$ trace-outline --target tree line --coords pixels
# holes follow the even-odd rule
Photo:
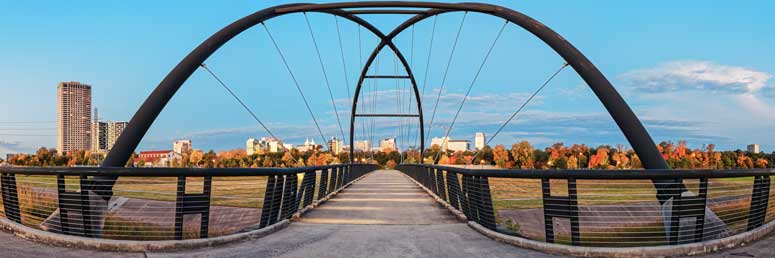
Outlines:
[[[444,151],[437,145],[433,145],[421,155],[418,150],[410,150],[400,153],[394,150],[384,150],[377,152],[355,152],[354,163],[370,163],[393,167],[400,163],[437,163],[443,165],[491,165],[508,169],[641,169],[641,161],[634,151],[621,145],[614,147],[603,145],[594,148],[581,144],[566,145],[562,143],[556,143],[543,149],[534,148],[527,140],[512,144],[509,149],[505,145],[487,146],[477,151]],[[188,151],[179,155],[164,165],[170,167],[233,168],[286,167],[320,166],[324,165],[349,163],[350,156],[345,151],[337,154],[321,150],[314,150],[303,152],[293,149],[289,151],[248,155],[243,148],[216,152],[212,150],[206,152],[198,150]],[[669,142],[660,142],[657,147],[671,168],[678,169],[727,169],[768,168],[775,160],[775,152],[769,154],[748,152],[739,150],[729,151],[717,151],[712,143],[697,149],[689,149],[685,140],[677,143]],[[85,151],[76,151],[60,154],[54,149],[42,147],[33,154],[22,154],[11,157],[6,163],[19,166],[97,166],[104,158],[104,154]],[[145,166],[144,161],[134,154],[126,166]]]

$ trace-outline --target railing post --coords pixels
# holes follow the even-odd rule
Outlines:
[[[496,224],[493,206],[492,201],[491,190],[490,190],[488,177],[482,175],[479,179],[479,187],[480,205],[479,216],[480,220],[479,223],[483,226],[492,230],[496,230]]]
[[[282,212],[281,217],[284,219],[289,219],[298,210],[299,204],[298,198],[301,194],[301,190],[297,195],[298,181],[298,174],[294,173],[285,176],[285,180],[284,187],[282,205]],[[306,178],[302,179],[306,181]]]
[[[750,207],[748,215],[748,221],[747,230],[750,231],[763,225],[765,221],[769,201],[770,181],[770,176],[756,176],[754,180],[753,190],[752,190]]]
[[[577,189],[576,180],[573,178],[567,178],[568,192],[568,196],[555,196],[551,195],[551,184],[549,178],[541,178],[544,219],[545,227],[545,238],[547,243],[554,243],[555,237],[553,227],[553,218],[566,218],[570,220],[571,228],[571,244],[578,247],[581,243],[580,234],[579,215],[577,197]]]
[[[176,201],[175,224],[174,240],[183,240],[184,215],[195,214],[201,214],[200,225],[200,238],[207,238],[209,229],[209,217],[211,193],[212,176],[204,176],[203,181],[203,188],[202,193],[196,194],[186,194],[185,190],[186,186],[186,176],[178,176],[177,182]]]
[[[304,175],[304,179],[302,180],[306,182],[302,184],[305,189],[304,190],[304,200],[303,207],[305,207],[312,204],[313,198],[314,198],[315,182],[315,171],[307,171]]]
[[[264,200],[263,200],[261,216],[259,224],[259,229],[270,225],[269,221],[270,221],[272,205],[273,196],[276,185],[276,176],[267,176],[267,183],[265,189]]]
[[[446,179],[450,205],[456,209],[460,210],[460,186],[458,178],[456,173],[448,170],[446,175],[447,179]]]
[[[318,200],[322,200],[327,194],[328,180],[329,170],[331,170],[331,168],[326,168],[321,171],[320,182],[318,192]]]
[[[673,198],[673,203],[671,209],[671,213],[669,241],[670,246],[679,244],[680,230],[680,220],[683,218],[695,218],[695,224],[692,242],[698,242],[702,241],[704,226],[706,203],[707,205],[707,185],[708,179],[706,178],[700,178],[699,191],[699,195],[695,196],[684,196],[680,193],[675,194]],[[677,181],[679,182],[683,182],[682,178]]]
[[[462,203],[461,204],[462,210],[465,215],[469,221],[473,220],[473,210],[475,210],[474,203],[472,203],[473,196],[471,186],[471,181],[472,176],[463,174],[461,178],[462,178],[462,192],[461,199]]]
[[[79,235],[87,237],[93,237],[93,230],[91,226],[91,216],[89,216],[89,197],[88,192],[85,187],[88,185],[88,179],[83,175],[79,176],[79,185],[80,191],[67,191],[65,176],[60,173],[57,177],[57,187],[60,224],[60,229],[63,234],[74,235]],[[75,228],[69,218],[70,212],[78,212],[81,216],[80,228]]]
[[[437,194],[440,198],[446,202],[448,200],[447,197],[447,190],[446,183],[444,179],[444,170],[437,170],[436,175],[438,194]]]
[[[0,176],[0,186],[2,194],[3,206],[6,218],[21,224],[21,220],[18,197],[18,193],[16,185],[15,174],[9,173],[2,173]]]

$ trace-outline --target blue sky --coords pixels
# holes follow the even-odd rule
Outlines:
[[[712,142],[722,149],[744,148],[747,143],[759,143],[767,153],[775,149],[775,140],[771,132],[775,125],[775,58],[774,2],[764,1],[490,1],[524,13],[548,25],[575,45],[609,78],[646,125],[655,141],[687,139],[693,148]],[[275,1],[55,1],[45,2],[0,0],[0,97],[0,153],[30,151],[40,146],[56,146],[56,83],[62,81],[79,81],[93,85],[93,102],[103,119],[128,121],[144,99],[177,62],[211,34],[235,20],[263,8],[287,2]],[[264,29],[256,26],[229,42],[206,62],[255,112],[283,141],[298,144],[308,137],[321,140],[299,95]],[[473,140],[473,132],[482,131],[489,135],[563,62],[550,48],[515,25],[508,26],[499,40],[451,133],[452,137]],[[572,69],[565,69],[492,143],[512,143],[526,138],[540,147],[556,142],[616,145],[627,143],[597,99]],[[141,142],[140,150],[170,148],[172,139],[191,138],[196,148],[228,149],[242,147],[246,138],[267,136],[241,107],[201,69],[186,82]],[[340,135],[320,67],[302,14],[292,14],[266,22],[282,48],[327,137]],[[468,14],[449,70],[434,125],[447,126],[503,20],[480,14]],[[413,45],[409,31],[399,36],[395,42],[410,60],[421,88],[427,76],[424,110],[429,121],[462,13],[439,15],[428,74],[424,63],[429,54],[432,18],[416,25]],[[348,76],[344,76],[333,16],[310,12],[309,16],[346,131],[349,124],[347,82],[353,90],[359,73],[358,30],[354,24],[339,19]],[[396,98],[408,99],[403,82],[380,80],[376,88],[380,98],[372,112],[397,112]],[[375,134],[357,135],[359,139],[399,136],[399,146],[413,145],[413,138],[398,132],[399,119],[377,119]],[[408,17],[363,16],[385,32]],[[385,50],[380,56],[380,70],[371,69],[370,73],[395,74],[394,56]],[[378,41],[363,30],[361,52],[364,59]],[[444,127],[433,127],[430,136],[440,136]],[[38,121],[34,124],[8,123]]]

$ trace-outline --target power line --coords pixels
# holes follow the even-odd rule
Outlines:
[[[58,135],[50,134],[0,134],[0,136],[23,136],[36,137],[41,136],[45,137],[52,136],[56,136]]]
[[[58,121],[0,121],[0,124],[32,124],[49,123],[55,123]]]

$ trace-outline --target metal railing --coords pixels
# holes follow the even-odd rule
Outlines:
[[[354,180],[379,168],[375,165],[359,164],[290,168],[244,168],[234,169],[212,168],[82,168],[0,167],[0,187],[2,191],[2,214],[8,219],[30,227],[63,234],[98,238],[132,240],[175,240],[221,236],[265,227],[290,218],[315,202],[323,200],[336,192]],[[87,189],[100,184],[97,176],[118,176],[111,199],[107,201]]]
[[[706,241],[725,237],[756,229],[773,219],[775,207],[770,207],[770,177],[775,173],[775,169],[723,170],[515,170],[479,169],[430,165],[403,164],[396,168],[420,183],[452,207],[460,211],[471,221],[498,232],[539,241],[580,246],[621,247],[671,245]],[[667,198],[657,198],[657,188],[669,189]]]

